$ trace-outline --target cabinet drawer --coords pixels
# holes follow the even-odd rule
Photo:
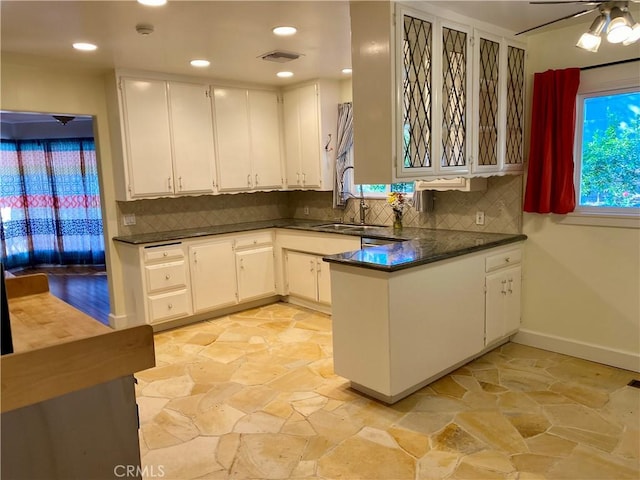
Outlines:
[[[179,287],[184,287],[187,285],[186,280],[186,269],[184,261],[156,265],[146,266],[145,271],[147,282],[147,293],[152,293],[168,289]]]
[[[485,270],[486,272],[490,272],[504,267],[521,263],[522,251],[519,249],[514,249],[499,254],[488,256],[486,257]]]
[[[149,302],[150,318],[151,322],[188,315],[190,313],[189,302],[189,298],[187,290],[180,290],[180,291],[148,297]]]
[[[272,234],[269,232],[265,232],[247,236],[240,237],[235,240],[235,249],[249,248],[260,245],[269,244],[273,243]]]
[[[164,247],[152,247],[144,250],[144,261],[145,263],[157,261],[168,260],[178,258],[184,258],[184,253],[183,249],[179,246],[168,246]]]

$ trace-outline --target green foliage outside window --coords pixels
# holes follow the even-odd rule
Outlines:
[[[624,208],[640,208],[640,93],[627,93],[585,99],[580,191],[580,205],[585,206]]]

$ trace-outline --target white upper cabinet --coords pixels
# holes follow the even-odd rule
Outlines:
[[[167,89],[165,81],[122,78],[120,85],[122,104],[122,113],[127,171],[127,197],[132,198],[140,198],[173,195],[173,179],[171,145]]]
[[[338,83],[333,81],[323,80],[285,90],[283,97],[284,107],[284,125],[286,172],[286,183],[288,188],[295,189],[331,190],[333,186],[333,177],[337,131]]]
[[[352,2],[350,6],[352,38],[355,183],[389,183],[404,181],[491,175],[521,171],[524,93],[524,49],[497,33],[483,36],[473,27],[479,22],[473,19],[449,14],[441,8],[418,10],[390,2]]]
[[[174,162],[174,190],[176,194],[186,194],[213,193],[214,165],[214,150],[212,118],[208,86],[174,82],[168,82],[171,118]]]
[[[276,92],[224,87],[214,87],[213,94],[218,170],[218,185],[220,191],[241,191],[279,189],[283,185],[281,156],[278,99]]]
[[[243,89],[213,87],[213,95],[216,139],[218,184],[221,191],[228,190],[247,190],[251,188],[251,171],[249,135],[249,126],[247,106],[247,91]]]
[[[122,127],[124,146],[124,163],[126,190],[125,199],[149,198],[187,194],[213,193],[213,182],[214,154],[210,104],[208,96],[208,86],[151,79],[121,77],[119,85]]]
[[[278,189],[283,187],[280,120],[278,96],[274,91],[249,90],[248,95],[249,117],[249,125],[251,134],[252,162],[254,189]]]
[[[474,34],[474,105],[476,105],[473,118],[475,134],[473,149],[474,162],[472,172],[479,173],[521,172],[523,164],[524,112],[524,68],[525,52],[524,47],[492,34],[476,30]]]

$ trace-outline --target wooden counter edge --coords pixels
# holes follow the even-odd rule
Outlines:
[[[148,324],[135,327],[109,332],[103,334],[33,350],[5,355],[0,358],[1,388],[0,409],[3,413],[119,378],[155,366],[155,357],[152,327]]]

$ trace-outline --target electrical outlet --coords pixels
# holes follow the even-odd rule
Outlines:
[[[484,225],[485,221],[485,215],[483,211],[477,211],[476,214],[476,222],[474,222],[478,225]]]
[[[309,215],[309,208],[308,206],[304,206],[304,210],[303,208],[304,215]]]
[[[123,225],[126,226],[131,226],[136,224],[136,217],[134,213],[130,213],[132,214],[124,214],[122,218]]]

